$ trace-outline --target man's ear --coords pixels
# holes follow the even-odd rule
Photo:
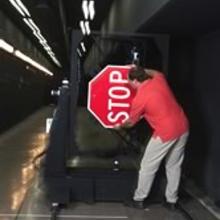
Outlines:
[[[134,85],[136,83],[136,79],[133,79],[132,82]]]
[[[136,86],[139,82],[137,79],[134,79],[133,82]]]

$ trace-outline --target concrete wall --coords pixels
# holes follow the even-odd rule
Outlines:
[[[112,6],[108,16],[104,22],[101,31],[102,35],[108,34],[112,34],[116,36],[120,37],[120,35],[124,36],[128,38],[144,24],[157,12],[167,4],[170,0],[153,0],[155,1],[147,0],[115,0]],[[100,44],[101,49],[104,51],[104,54],[100,54],[95,45],[93,46],[85,62],[84,67],[85,71],[87,72],[91,69],[95,67],[105,58],[106,54],[109,54],[114,48],[115,44],[108,41],[101,41]]]
[[[42,72],[24,62],[12,55],[0,49],[0,98],[1,102],[0,107],[0,132],[2,132],[14,125],[42,106],[48,103],[50,95],[50,89],[53,85],[55,78],[47,76]],[[43,65],[50,70],[53,71],[53,67],[44,56],[31,42],[22,32],[18,27],[16,27],[0,10],[0,37],[36,61]]]
[[[185,174],[195,181],[195,183],[210,195],[214,200],[219,201],[220,199],[220,180],[219,171],[220,162],[219,158],[220,152],[220,137],[219,133],[220,129],[220,98],[219,100],[220,89],[219,85],[220,79],[219,68],[220,46],[220,31],[195,38],[172,38],[171,41],[170,55],[169,76],[171,84],[188,115],[190,120],[191,130],[191,134],[187,148],[185,164]]]
[[[0,10],[0,37],[9,43],[14,46],[19,50],[44,66],[50,70],[54,70],[54,66],[48,60],[44,55],[31,41],[5,14]]]
[[[115,0],[113,3],[110,13],[108,17],[102,27],[102,31],[103,33],[108,32],[112,33],[117,32],[126,32],[131,33],[135,31],[142,25],[148,21],[153,15],[170,1],[171,0],[153,0],[155,1],[149,0]]]

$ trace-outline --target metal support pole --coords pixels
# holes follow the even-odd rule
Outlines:
[[[75,140],[76,140],[75,134],[76,124],[77,104],[78,100],[79,84],[80,80],[80,76],[79,61],[80,63],[79,57],[77,53],[77,47],[78,47],[81,40],[82,40],[83,36],[80,31],[76,30],[72,30],[71,41],[71,50],[70,69],[70,153],[74,153],[76,149],[76,144]]]

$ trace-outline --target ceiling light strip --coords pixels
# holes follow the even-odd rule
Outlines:
[[[93,0],[91,1],[90,1],[88,6],[89,10],[90,19],[93,20],[95,16],[95,3]]]
[[[16,1],[18,5],[19,7],[20,5],[20,7],[25,13],[28,17],[32,17],[31,16],[28,10],[21,1],[22,0],[16,0]]]
[[[10,2],[19,13],[23,16],[25,16],[25,14],[22,10],[17,4],[15,1],[16,0],[9,0]]]
[[[4,50],[9,53],[13,53],[14,51],[14,47],[9,44],[2,39],[0,39],[0,48]]]
[[[87,35],[89,35],[91,33],[89,21],[85,21],[84,25],[85,23],[85,27]]]
[[[82,55],[79,49],[77,47],[77,52],[80,57],[82,57]]]
[[[86,52],[86,48],[85,47],[84,42],[81,42],[81,45],[83,52]]]
[[[9,53],[10,53],[22,60],[28,63],[38,69],[42,71],[51,76],[55,75],[54,74],[46,68],[37,62],[35,61],[31,58],[20,51],[19,50],[15,50],[13,46],[9,44],[5,41],[2,39],[0,39],[0,49],[2,49]]]
[[[16,57],[17,57],[30,64],[40,70],[48,74],[49,75],[53,76],[53,73],[48,70],[44,67],[35,61],[33,60],[29,57],[22,53],[22,52],[18,50],[17,49],[14,53]]]
[[[84,25],[84,21],[80,21],[80,27],[83,34],[84,35],[86,35],[86,30]]]
[[[31,18],[31,16],[28,10],[22,2],[21,0],[9,0],[10,2],[17,10],[23,17],[24,22],[26,23],[33,32],[33,33],[35,36],[37,38],[47,52],[48,52],[45,48],[50,48],[51,52],[49,53],[48,53],[51,58],[57,66],[61,67],[61,66],[60,62],[56,59],[55,54],[56,53],[53,53],[51,48],[47,45],[47,41],[46,40],[41,33],[40,29],[38,27]]]
[[[83,0],[82,3],[82,9],[85,19],[88,19],[89,17],[89,12],[88,1],[87,0]]]
[[[51,47],[49,47],[46,40],[42,35],[39,28],[37,26],[33,21],[34,20],[30,19],[23,18],[24,22],[32,29],[33,33],[39,41],[43,46],[45,50],[46,50],[48,54],[54,62],[56,65],[61,67],[61,66],[60,62],[56,59],[55,54],[52,50]]]
[[[88,0],[83,0],[82,3],[82,9],[84,16],[85,20],[89,19],[90,17],[90,20],[93,20],[95,16],[95,4],[94,0],[92,0],[88,2]]]
[[[34,20],[30,19],[23,18],[24,22],[30,27],[33,32],[33,34],[37,37],[39,41],[43,46],[47,45],[47,41],[46,40],[42,35],[39,28],[37,26],[33,21]]]
[[[59,62],[56,57],[52,56],[51,55],[52,60],[59,66],[61,66]]]

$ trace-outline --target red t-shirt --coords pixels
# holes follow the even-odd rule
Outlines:
[[[130,122],[136,123],[141,117],[145,118],[154,130],[153,137],[159,136],[163,142],[169,141],[178,138],[183,134],[188,131],[188,121],[181,107],[177,102],[172,92],[169,87],[164,75],[158,72],[154,75],[152,79],[147,80],[142,83],[138,89],[135,97],[132,102],[130,114]]]

